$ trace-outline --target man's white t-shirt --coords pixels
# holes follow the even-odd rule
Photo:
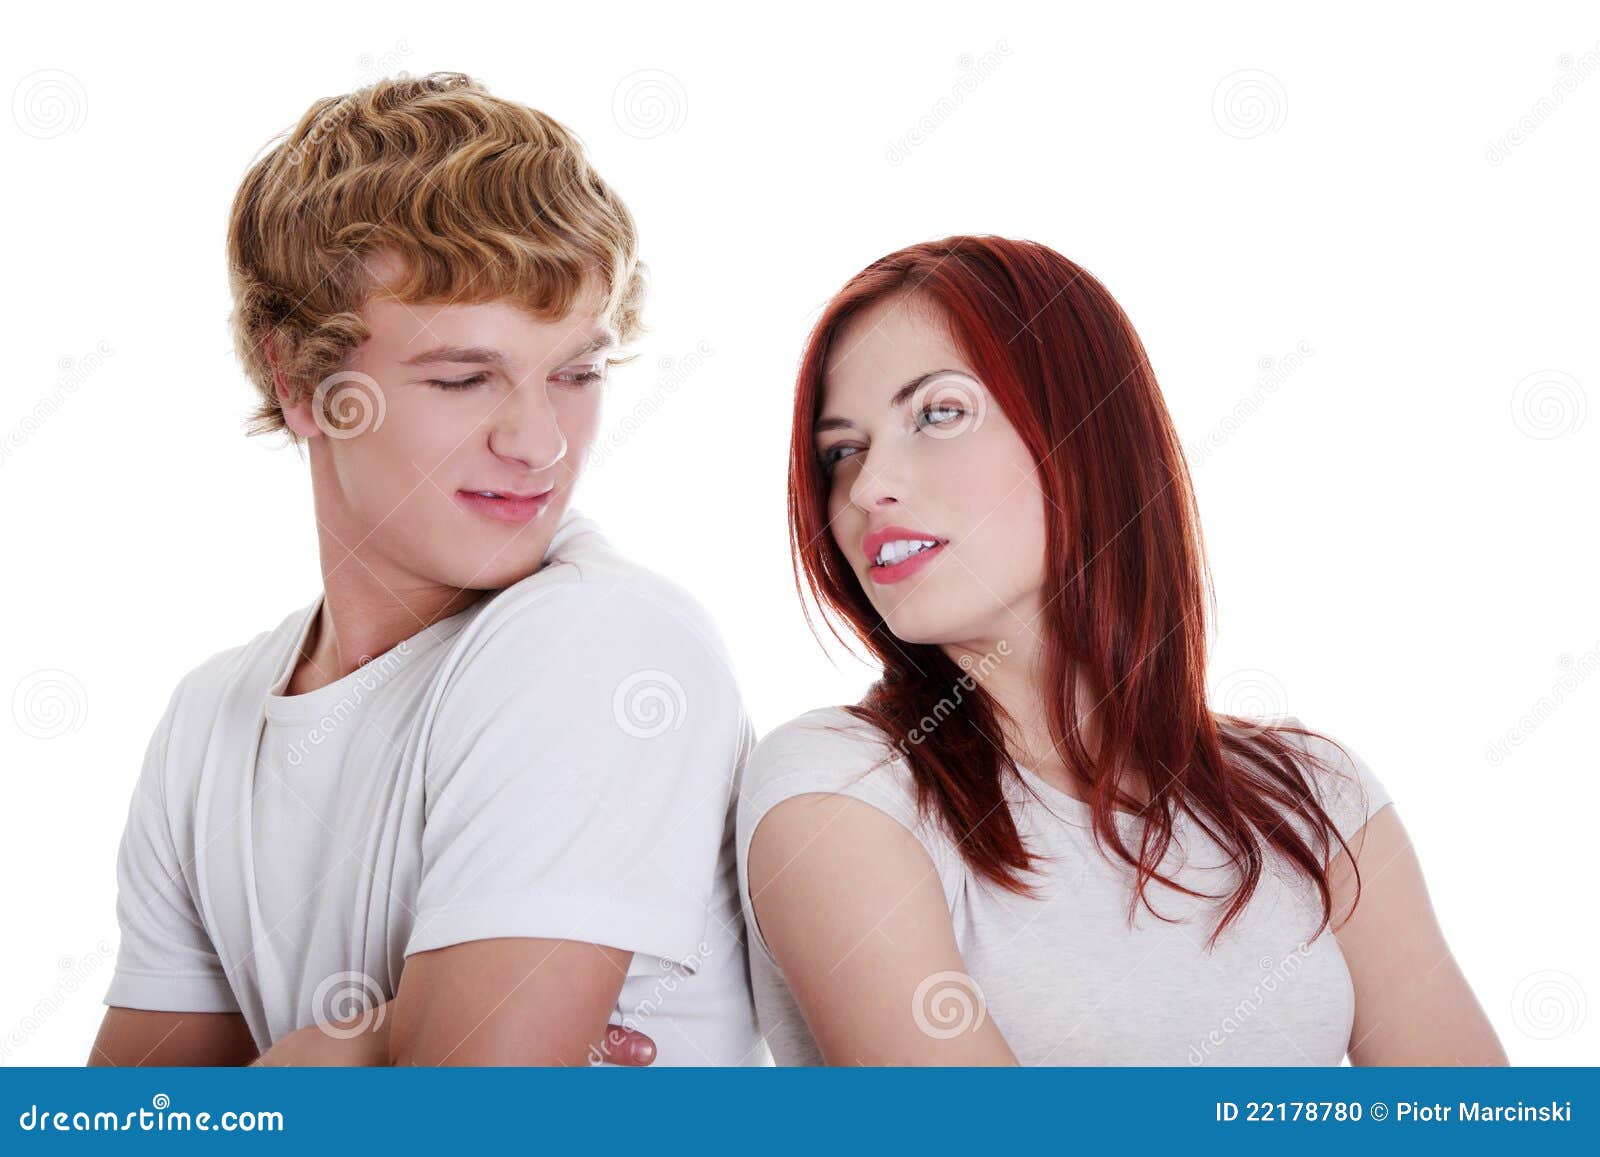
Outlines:
[[[105,1004],[141,1009],[242,1012],[261,1050],[299,1027],[347,1018],[394,996],[407,954],[489,937],[571,938],[635,953],[612,1019],[655,1039],[658,1065],[771,1063],[755,1029],[732,842],[732,810],[743,760],[755,740],[720,638],[705,611],[677,585],[621,557],[582,514],[569,509],[538,572],[423,630],[339,681],[302,695],[283,696],[322,597],[245,645],[216,655],[182,679],[149,745],[118,856],[120,950]]]

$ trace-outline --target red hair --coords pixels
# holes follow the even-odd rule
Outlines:
[[[1040,620],[1051,741],[1088,796],[1097,842],[1136,870],[1130,921],[1140,900],[1160,919],[1146,892],[1151,880],[1202,897],[1159,872],[1179,811],[1187,812],[1231,857],[1241,877],[1228,902],[1209,944],[1241,913],[1254,893],[1269,854],[1278,853],[1315,886],[1324,912],[1313,940],[1332,919],[1326,864],[1333,841],[1347,847],[1300,766],[1311,754],[1288,738],[1315,732],[1211,712],[1206,701],[1206,612],[1214,603],[1187,463],[1141,341],[1120,306],[1089,272],[1042,244],[985,236],[957,236],[907,247],[871,263],[830,300],[810,336],[799,368],[789,462],[788,513],[796,586],[816,601],[836,638],[839,619],[876,660],[883,674],[850,712],[892,738],[914,735],[929,714],[943,720],[913,743],[895,744],[908,761],[923,811],[936,814],[975,873],[1017,894],[1033,894],[1023,874],[1037,870],[1003,798],[1001,777],[1018,775],[1000,729],[1001,707],[978,685],[949,712],[949,691],[974,680],[938,646],[895,641],[828,530],[828,480],[816,456],[814,433],[829,350],[846,323],[879,301],[911,294],[929,304],[1029,449],[1046,497],[1044,612]],[[1102,747],[1091,757],[1080,733],[1076,707],[1080,674],[1108,692],[1099,701]],[[1143,833],[1138,850],[1127,847],[1113,819],[1117,803],[1140,807],[1121,787],[1132,782],[1144,787]]]

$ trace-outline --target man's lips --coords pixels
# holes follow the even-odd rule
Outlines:
[[[548,506],[556,487],[552,486],[544,491],[525,494],[513,491],[492,491],[482,492],[460,488],[455,494],[456,500],[464,506],[498,521],[520,524],[531,522]]]

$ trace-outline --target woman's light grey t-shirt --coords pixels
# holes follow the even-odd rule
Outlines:
[[[1095,846],[1088,806],[1027,771],[1007,782],[1007,798],[1029,851],[1051,858],[1034,901],[1005,891],[974,875],[935,817],[919,819],[910,769],[876,729],[835,706],[808,712],[767,735],[748,759],[738,813],[738,869],[759,1023],[778,1065],[822,1064],[820,1051],[758,928],[748,897],[748,848],[762,816],[786,798],[816,792],[845,794],[874,806],[909,829],[928,851],[943,886],[966,971],[922,985],[906,1012],[933,1034],[955,1032],[980,1009],[996,1023],[1022,1065],[1339,1065],[1346,1054],[1354,1015],[1354,994],[1345,959],[1331,931],[1306,941],[1320,921],[1321,907],[1311,886],[1280,859],[1264,873],[1251,901],[1210,952],[1204,947],[1221,912],[1219,905],[1152,883],[1147,893],[1166,923],[1141,906],[1128,924],[1133,871]],[[1327,772],[1308,762],[1305,769],[1341,835],[1349,842],[1390,797],[1362,760],[1326,740],[1294,738],[1329,765]],[[1160,870],[1199,892],[1228,893],[1237,877],[1221,850],[1189,815],[1175,820],[1175,840]],[[1139,820],[1118,812],[1125,843],[1137,850]]]

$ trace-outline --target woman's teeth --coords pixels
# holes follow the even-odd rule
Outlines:
[[[874,563],[879,566],[893,565],[915,554],[938,545],[937,540],[897,540],[883,544]]]

